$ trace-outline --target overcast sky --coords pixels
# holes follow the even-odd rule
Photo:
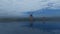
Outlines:
[[[26,14],[21,13],[23,12],[27,12],[31,11],[29,12],[39,10],[49,7],[47,8],[52,9],[60,9],[60,0],[0,0],[0,16],[15,16],[13,15],[18,16],[23,15],[28,15]]]

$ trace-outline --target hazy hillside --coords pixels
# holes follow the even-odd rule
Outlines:
[[[41,9],[43,10],[39,10],[31,12],[27,12],[24,14],[29,14],[33,13],[34,16],[38,16],[36,15],[40,16],[38,17],[43,16],[51,17],[56,16],[60,16],[60,9]]]

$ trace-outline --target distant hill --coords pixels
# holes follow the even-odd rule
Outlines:
[[[20,18],[29,17],[29,16],[32,12],[34,17],[39,17],[43,16],[48,17],[60,17],[60,9],[48,9],[46,8],[44,9],[33,11],[24,12],[22,16],[22,13],[21,16],[19,12],[16,16],[16,14],[13,14],[9,15],[8,13],[4,13],[0,15],[0,18],[4,18],[7,17],[5,18],[10,17],[16,17]]]
[[[60,9],[42,9],[40,10],[28,12],[25,12],[25,14],[29,14],[33,13],[34,16],[45,16],[49,17],[60,16]]]

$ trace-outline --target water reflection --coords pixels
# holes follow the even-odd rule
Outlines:
[[[36,33],[41,34],[60,34],[60,22],[47,22],[44,24],[40,22],[34,22],[32,27],[30,27],[30,23],[28,22],[10,22],[12,23],[8,22],[10,23],[0,23],[0,34],[38,34]]]

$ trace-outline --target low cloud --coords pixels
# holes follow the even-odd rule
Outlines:
[[[45,8],[54,9],[60,9],[60,0],[0,0],[0,13],[2,12],[2,14],[0,14],[0,15],[2,15],[3,13],[3,15],[7,13],[11,15],[13,14],[14,15],[19,15],[20,13],[20,15],[24,14],[20,12],[26,12],[30,11],[31,13],[31,11],[40,10]]]

